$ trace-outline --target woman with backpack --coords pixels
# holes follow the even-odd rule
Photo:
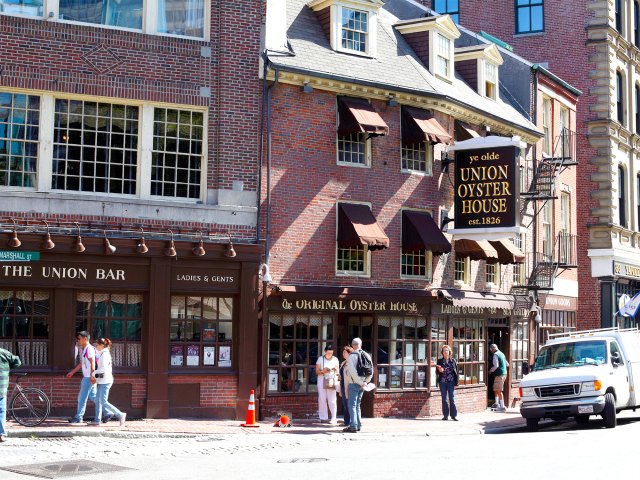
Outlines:
[[[442,357],[437,361],[436,368],[437,372],[436,379],[440,389],[442,400],[443,421],[448,420],[450,414],[453,421],[457,421],[457,408],[455,404],[454,389],[458,384],[458,369],[457,362],[451,356],[451,347],[448,345],[443,345],[441,349]]]
[[[121,427],[125,425],[126,413],[124,413],[108,402],[109,391],[114,381],[112,370],[112,360],[110,352],[110,347],[112,343],[108,338],[99,338],[96,342],[96,368],[92,378],[92,383],[96,383],[97,389],[95,407],[96,412],[94,421],[89,424],[93,426],[99,426],[103,411],[111,416],[116,416],[119,420]]]

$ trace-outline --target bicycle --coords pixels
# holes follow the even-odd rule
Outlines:
[[[33,427],[41,424],[47,419],[50,413],[51,402],[47,395],[40,389],[33,387],[28,387],[24,388],[19,385],[20,379],[28,374],[26,373],[14,373],[16,380],[11,399],[9,410],[15,421],[24,426]]]

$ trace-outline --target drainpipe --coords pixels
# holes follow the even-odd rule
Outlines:
[[[258,162],[259,171],[258,178],[258,184],[257,188],[258,192],[257,227],[256,232],[256,243],[259,243],[261,238],[261,229],[260,225],[261,217],[261,206],[262,184],[263,159],[264,139],[264,130],[267,89],[267,74],[269,62],[266,48],[262,53],[263,63],[264,63],[263,74],[263,81],[262,96],[260,120],[260,125],[259,129],[260,135],[259,143]]]
[[[266,124],[267,132],[267,177],[266,220],[265,245],[265,264],[268,268],[270,252],[270,245],[271,195],[271,115],[271,90],[278,82],[279,71],[276,66],[274,80],[267,88],[267,126]]]

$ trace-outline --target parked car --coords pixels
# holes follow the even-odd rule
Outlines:
[[[532,371],[522,379],[520,386],[521,415],[526,419],[528,430],[537,431],[539,421],[544,418],[561,419],[572,417],[579,423],[587,423],[592,415],[601,415],[607,428],[615,428],[617,413],[625,409],[635,409],[640,406],[640,399],[636,393],[640,385],[640,332],[636,329],[625,329],[610,328],[553,335],[547,343],[541,348]]]

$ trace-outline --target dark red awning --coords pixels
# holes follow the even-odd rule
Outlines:
[[[433,143],[439,143],[450,144],[452,140],[452,136],[447,131],[429,111],[421,109],[409,107],[402,107],[402,140],[404,144],[412,144],[427,141]]]
[[[464,258],[468,257],[472,260],[484,260],[490,263],[498,263],[498,253],[487,240],[477,240],[461,239],[455,241],[455,250],[456,258]]]
[[[525,254],[515,246],[511,240],[505,239],[494,241],[490,241],[490,243],[498,253],[498,262],[502,264],[520,264],[525,262]]]
[[[457,141],[462,141],[480,137],[480,134],[471,128],[467,123],[461,121],[455,120],[455,133]]]
[[[451,244],[440,230],[430,214],[425,212],[409,211],[403,211],[402,236],[402,248],[404,252],[410,252],[418,250],[425,250],[430,251],[435,255],[439,255],[451,252]]]
[[[351,248],[362,245],[367,245],[370,250],[384,249],[389,247],[389,239],[377,222],[369,206],[364,204],[340,203],[338,207],[338,234],[337,238],[338,246],[342,248]]]
[[[366,99],[345,97],[339,97],[339,118],[338,133],[341,135],[348,135],[356,133],[366,133],[379,136],[389,134],[389,128],[380,115],[369,103]]]

